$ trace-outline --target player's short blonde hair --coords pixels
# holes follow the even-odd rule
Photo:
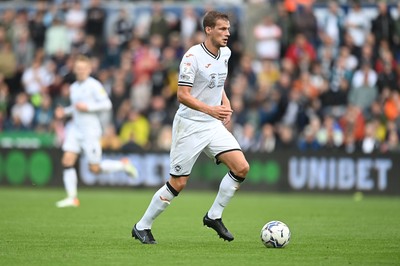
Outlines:
[[[85,55],[81,54],[79,55],[77,55],[75,59],[75,62],[85,62],[90,64],[91,61],[89,57]]]

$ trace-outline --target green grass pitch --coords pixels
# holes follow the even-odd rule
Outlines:
[[[233,242],[225,242],[217,236],[214,231],[202,226],[202,218],[214,199],[216,191],[200,192],[185,190],[172,202],[170,207],[157,219],[153,227],[153,233],[158,242],[158,245],[142,245],[130,235],[132,225],[140,218],[156,189],[97,189],[91,188],[79,189],[81,206],[77,208],[57,209],[53,203],[65,196],[61,188],[21,188],[1,187],[0,192],[0,265],[164,265],[243,265],[400,265],[400,197],[388,197],[366,196],[357,202],[352,195],[320,195],[256,193],[239,191],[224,212],[224,223],[236,237]],[[271,220],[282,220],[291,228],[292,238],[288,246],[282,249],[266,249],[260,241],[260,230],[264,224]]]

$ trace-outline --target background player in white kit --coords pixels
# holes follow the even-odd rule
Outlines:
[[[185,186],[188,180],[193,166],[199,155],[204,152],[210,157],[214,158],[217,163],[223,162],[230,170],[222,179],[217,196],[212,206],[203,218],[204,225],[214,229],[223,240],[233,241],[234,237],[224,225],[221,218],[223,210],[246,177],[249,170],[249,165],[237,141],[224,125],[230,122],[232,110],[224,89],[224,85],[228,71],[228,62],[231,52],[227,46],[230,24],[227,14],[211,11],[204,16],[203,25],[206,38],[205,42],[191,47],[183,57],[180,67],[177,95],[180,105],[173,122],[173,138],[170,156],[170,180],[155,193],[146,211],[140,220],[133,227],[131,235],[144,244],[153,244],[157,243],[152,234],[151,228],[154,221],[166,208]]]
[[[63,152],[62,163],[64,168],[63,173],[63,180],[67,196],[68,197],[56,203],[56,207],[75,207],[79,206],[79,201],[77,197],[77,190],[78,182],[76,170],[74,167],[79,154],[83,151],[87,157],[89,162],[89,168],[93,173],[123,171],[135,178],[137,177],[137,170],[126,158],[120,161],[114,160],[101,160],[102,152],[100,141],[102,130],[101,124],[98,113],[100,111],[110,110],[112,106],[111,102],[101,83],[97,80],[90,76],[91,72],[91,63],[89,58],[83,55],[77,57],[74,66],[74,72],[76,76],[76,81],[70,86],[70,94],[71,106],[65,108],[59,107],[55,110],[55,115],[59,118],[66,116],[72,116],[72,123],[67,132],[65,141],[62,147]]]

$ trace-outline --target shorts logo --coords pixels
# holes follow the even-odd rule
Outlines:
[[[183,168],[179,165],[177,165],[174,167],[175,171],[179,173],[182,169]]]
[[[210,80],[208,86],[208,87],[212,89],[213,88],[216,86],[216,74],[214,73],[210,75]]]

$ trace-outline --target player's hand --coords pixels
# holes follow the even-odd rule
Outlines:
[[[60,106],[59,106],[55,108],[54,113],[56,119],[61,119],[63,118],[65,114],[64,112],[64,108]]]
[[[229,108],[228,107],[223,105],[218,105],[220,106],[213,106],[210,111],[210,115],[215,118],[219,120],[223,121],[229,117],[229,121],[232,114],[233,110]]]
[[[231,119],[233,111],[222,121],[224,126],[227,126],[231,121]]]
[[[79,111],[82,112],[86,112],[88,111],[88,107],[86,103],[79,102],[75,104],[75,108]]]

